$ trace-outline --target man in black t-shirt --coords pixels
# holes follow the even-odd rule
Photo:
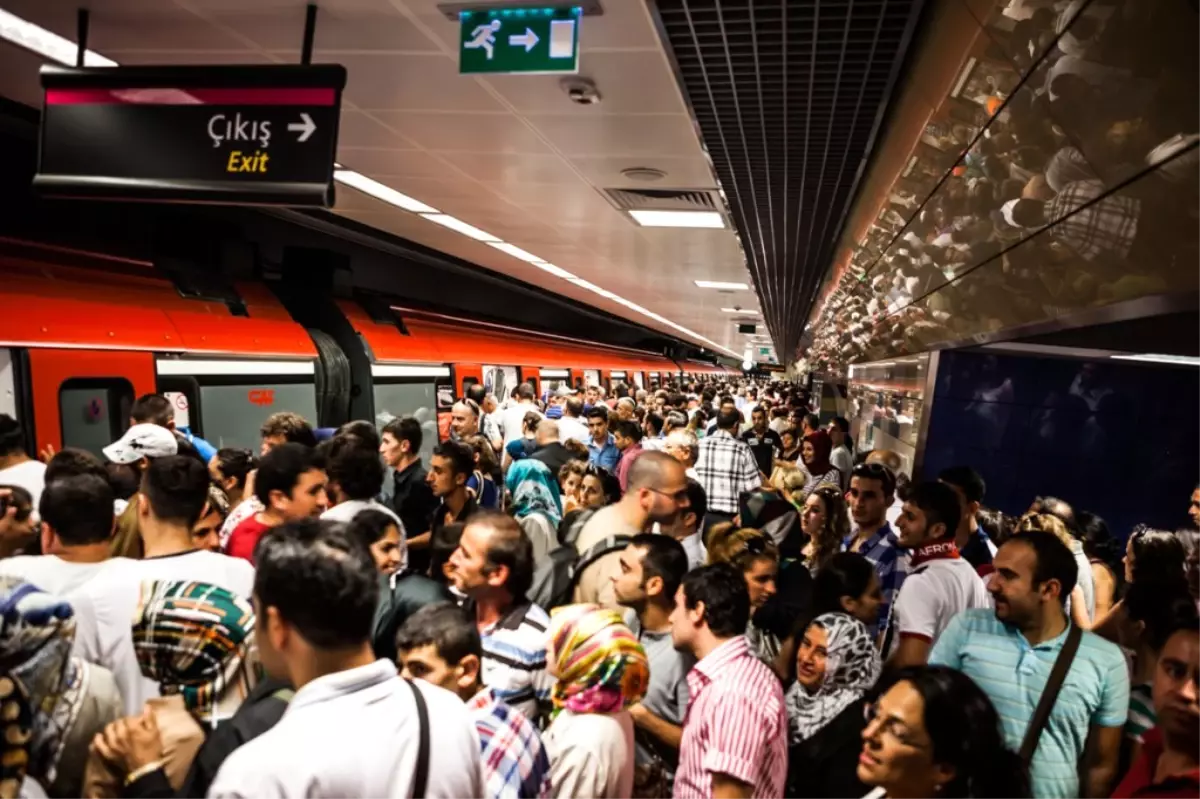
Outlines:
[[[782,452],[782,441],[780,435],[769,428],[766,410],[761,406],[756,406],[752,412],[751,417],[751,428],[741,435],[740,439],[750,447],[760,471],[769,478],[773,470],[775,458]]]

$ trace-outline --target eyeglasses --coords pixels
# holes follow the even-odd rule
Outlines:
[[[877,715],[878,705],[873,703],[864,704],[863,711],[867,729],[875,728],[877,735],[886,736],[903,745],[917,749],[926,749],[928,745],[918,740],[911,731],[907,729],[899,719],[893,718],[882,718]]]

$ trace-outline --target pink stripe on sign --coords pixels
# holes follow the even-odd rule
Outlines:
[[[105,104],[181,105],[283,105],[334,106],[336,99],[336,90],[328,88],[250,88],[194,89],[162,88],[130,88],[126,89],[47,89],[45,99],[46,105]]]

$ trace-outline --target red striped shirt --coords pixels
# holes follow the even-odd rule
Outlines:
[[[708,798],[712,796],[712,773],[724,774],[753,786],[752,796],[763,799],[782,796],[787,772],[787,721],[782,686],[773,671],[751,654],[744,636],[738,636],[720,645],[695,665],[688,675],[689,705],[684,719],[679,765],[674,784],[674,799]]]

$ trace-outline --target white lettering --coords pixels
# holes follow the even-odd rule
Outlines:
[[[219,147],[224,139],[224,135],[222,134],[217,126],[225,122],[225,118],[224,114],[217,114],[210,118],[208,125],[208,134],[213,141],[214,148]]]
[[[271,136],[270,127],[270,120],[259,122],[259,134],[258,136],[261,146],[265,148],[269,146],[270,136]]]
[[[247,118],[242,118],[239,111],[231,120],[224,114],[216,114],[209,119],[207,127],[208,134],[212,140],[215,148],[226,142],[257,141],[264,148],[268,147],[271,137],[270,120],[259,121]]]

